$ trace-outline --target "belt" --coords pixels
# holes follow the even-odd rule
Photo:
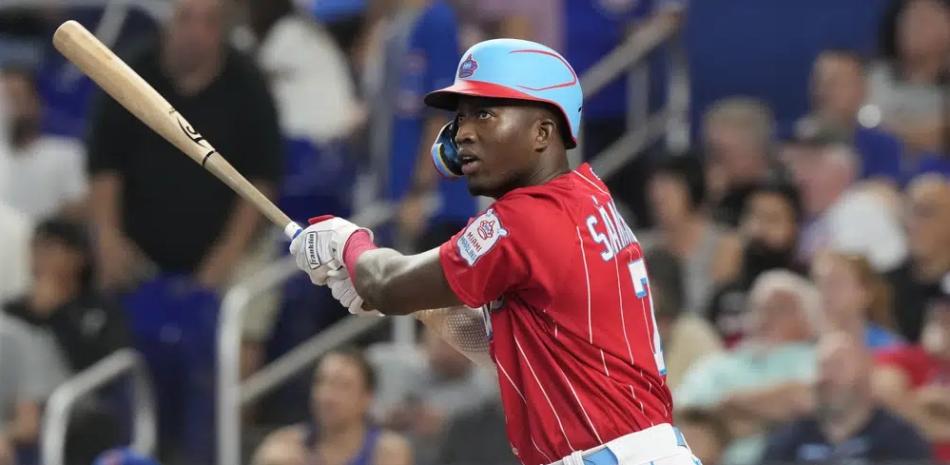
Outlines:
[[[662,424],[637,432],[628,434],[583,452],[572,454],[550,465],[623,465],[645,463],[674,454],[684,447],[688,450],[688,446],[683,435],[678,428],[668,424]]]

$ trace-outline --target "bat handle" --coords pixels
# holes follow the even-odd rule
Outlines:
[[[284,232],[287,237],[292,240],[296,238],[303,230],[296,222],[290,221],[284,228]]]

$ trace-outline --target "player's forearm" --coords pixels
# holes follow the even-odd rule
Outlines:
[[[365,303],[364,308],[376,309],[387,315],[403,315],[426,309],[455,306],[461,304],[448,287],[438,259],[438,248],[420,254],[407,256],[391,249],[375,249],[363,253],[356,262],[353,284]]]

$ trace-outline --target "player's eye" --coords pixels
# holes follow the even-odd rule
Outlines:
[[[489,118],[493,116],[489,111],[485,110],[479,110],[477,115],[479,119],[484,120]]]

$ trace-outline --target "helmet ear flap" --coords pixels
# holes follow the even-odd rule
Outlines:
[[[442,128],[432,146],[431,153],[433,163],[436,169],[442,176],[450,179],[454,179],[463,176],[458,152],[458,148],[455,142],[455,138],[457,131],[457,120],[453,119]]]

